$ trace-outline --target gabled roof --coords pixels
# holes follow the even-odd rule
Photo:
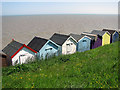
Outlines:
[[[97,40],[97,36],[98,35],[87,32],[83,32],[82,34],[87,36],[91,38],[91,40]]]
[[[90,32],[81,32],[83,33],[90,34]]]
[[[104,29],[101,31],[107,31],[111,34],[112,34],[117,31],[115,30]]]
[[[106,31],[94,30],[90,33],[93,34],[97,34],[95,35],[103,36],[106,32]]]
[[[98,36],[95,34],[93,34],[89,32],[83,32],[82,34],[93,36]]]
[[[11,56],[20,49],[21,46],[22,48],[23,44],[18,42],[14,40],[11,40],[13,41],[9,43],[2,51],[6,54],[10,56]]]
[[[34,37],[29,43],[27,46],[28,46],[34,50],[38,52],[39,52],[39,51],[44,45],[48,40],[43,38],[38,37]]]
[[[54,33],[52,37],[49,39],[51,40],[57,44],[61,46],[63,45],[66,40],[71,36],[67,35],[66,35]]]
[[[81,34],[87,36],[91,38],[91,40],[96,40],[96,36],[95,36],[91,34],[85,34],[83,33]]]
[[[71,36],[78,42],[81,38],[85,36],[85,35],[80,34],[82,35],[74,34],[70,33],[72,34],[68,34]]]
[[[11,40],[13,41],[9,43],[2,51],[6,54],[10,56],[12,58],[24,47],[28,48],[30,50],[35,53],[37,53],[37,52],[24,44],[21,43],[14,40]]]

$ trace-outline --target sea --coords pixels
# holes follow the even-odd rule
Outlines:
[[[71,33],[77,34],[81,34],[83,32],[90,32],[93,30],[101,30],[105,28],[110,29],[118,29],[118,16],[116,15],[103,15],[105,14],[100,15],[96,14],[98,15],[91,14],[93,15],[83,14],[56,14],[50,15],[46,14],[48,15],[26,15],[8,16],[2,16],[2,48],[0,48],[1,50],[13,40],[11,39],[13,39],[19,42],[27,45],[32,39],[36,36],[43,38],[49,39],[54,33],[66,34],[67,35]]]

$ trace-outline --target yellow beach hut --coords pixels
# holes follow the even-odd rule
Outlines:
[[[107,31],[94,30],[90,33],[95,34],[102,37],[102,46],[108,44],[110,44],[110,38],[111,34]]]

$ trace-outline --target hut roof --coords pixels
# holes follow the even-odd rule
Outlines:
[[[44,45],[48,40],[43,38],[38,37],[34,37],[28,44],[27,46],[28,46],[34,50],[38,52],[39,52],[39,51]]]
[[[19,50],[22,45],[23,47],[23,44],[18,42],[14,40],[11,40],[13,41],[9,43],[2,51],[6,54],[10,56],[12,56],[17,50],[18,52],[18,48]]]
[[[106,32],[106,31],[94,30],[90,33],[92,34],[99,35],[99,36],[103,36]]]
[[[115,30],[104,29],[101,31],[107,31],[111,34],[112,34],[117,31]]]
[[[96,36],[88,34],[83,34],[83,33],[81,34],[87,36],[91,38],[91,40],[96,40]]]
[[[76,41],[78,41],[84,36],[86,36],[81,34],[81,35],[76,34],[72,34],[72,33],[68,35],[72,36]]]
[[[66,35],[54,33],[52,37],[49,39],[51,40],[57,44],[61,46],[62,46],[65,41],[71,36],[67,35]]]
[[[84,32],[82,33],[90,34],[90,32]]]

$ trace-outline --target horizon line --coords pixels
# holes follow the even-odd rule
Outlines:
[[[77,14],[72,13],[68,13],[64,14],[60,13],[62,14],[22,14],[10,15],[0,15],[1,16],[31,16],[36,15],[34,16],[39,15],[119,15],[117,14],[93,14],[95,13],[91,14],[86,14],[88,13],[83,14],[77,13],[79,14],[75,13]]]

